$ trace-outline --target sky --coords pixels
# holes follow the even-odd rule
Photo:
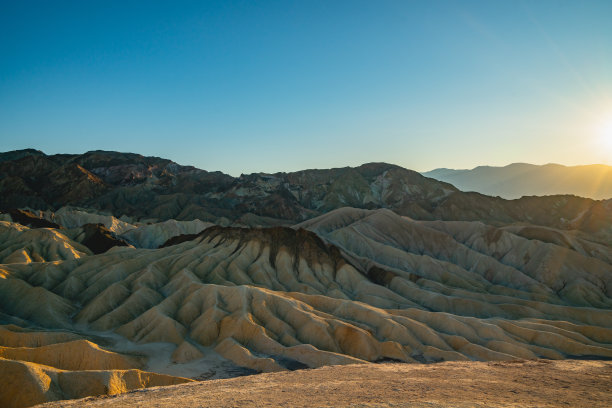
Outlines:
[[[382,160],[422,172],[436,168],[472,168],[479,165],[504,165],[513,163],[612,164],[612,1],[410,1],[360,0],[242,1],[0,1],[0,151],[33,147],[48,153],[80,153],[98,149],[131,152],[168,158],[181,164],[233,174],[351,166]]]

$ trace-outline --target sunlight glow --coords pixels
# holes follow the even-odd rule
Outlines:
[[[612,154],[612,115],[601,121],[598,127],[598,137],[600,146],[604,148]]]

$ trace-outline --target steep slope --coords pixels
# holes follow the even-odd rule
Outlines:
[[[63,207],[56,212],[48,211],[12,210],[8,213],[0,213],[0,220],[12,221],[35,228],[44,228],[53,229],[66,238],[82,244],[92,252],[97,254],[105,252],[116,246],[126,246],[128,243],[140,248],[157,248],[171,238],[186,234],[196,234],[213,224],[198,220],[186,221],[170,220],[158,223],[136,223],[132,224],[110,215],[99,214],[92,211],[67,207]],[[30,238],[36,241],[44,236],[45,232],[30,233],[30,237],[25,239],[17,239],[11,236],[7,236],[5,246],[20,249]],[[38,238],[33,237],[37,234]]]
[[[64,231],[46,228],[32,229],[16,223],[5,221],[0,221],[0,263],[39,262],[45,262],[79,258],[89,255],[92,253],[86,246],[74,241],[64,234]]]
[[[19,150],[4,152],[0,153],[0,162],[9,161],[13,161],[18,160],[24,157],[33,156],[46,156],[42,151],[34,149],[23,149]]]
[[[596,199],[612,199],[612,167],[603,165],[569,166],[550,164],[540,166],[522,163],[515,163],[504,167],[480,166],[470,170],[436,169],[422,174],[426,176],[449,183],[464,191],[475,191],[485,194],[510,199],[533,195],[540,196],[546,195],[569,194]]]
[[[0,257],[3,252],[6,257],[5,263],[24,262],[44,262],[50,260],[70,259],[93,253],[97,254],[105,252],[116,246],[126,246],[130,245],[102,224],[83,224],[75,228],[65,229],[61,226],[44,218],[45,214],[41,212],[40,216],[31,211],[14,210],[6,214],[0,212],[0,217],[6,221],[0,228],[0,235],[6,235],[4,245],[0,245]],[[80,217],[81,219],[101,217],[90,213],[91,217]],[[25,225],[31,226],[32,229],[25,227]],[[115,220],[114,216],[108,218]]]
[[[206,378],[390,360],[413,363],[444,361],[588,358],[612,358],[612,200],[600,201],[572,196],[527,197],[511,200],[458,191],[455,187],[386,163],[372,163],[354,168],[243,175],[237,178],[178,165],[167,160],[113,152],[47,156],[33,152],[10,152],[0,164],[0,206],[20,203],[37,209],[0,213],[0,325],[0,371],[24,381],[23,388],[41,401],[119,391],[142,386],[155,378],[139,369],[175,377]]]
[[[111,215],[101,214],[91,211],[87,211],[82,209],[67,207],[63,207],[56,211],[40,211],[36,215],[44,219],[57,224],[65,228],[77,228],[87,224],[101,224],[115,234],[119,235],[137,227],[129,220],[119,219]]]
[[[137,343],[166,342],[181,346],[185,340],[212,349],[236,364],[259,371],[274,371],[296,366],[318,367],[323,365],[392,359],[401,361],[496,360],[543,357],[556,359],[568,356],[591,356],[612,357],[612,265],[551,243],[529,240],[509,232],[475,223],[470,226],[441,222],[417,222],[401,218],[388,210],[338,210],[303,226],[314,229],[338,246],[327,244],[311,231],[287,228],[253,229],[213,227],[204,230],[196,240],[157,250],[115,249],[110,253],[54,264],[5,265],[1,267],[0,309],[7,315],[50,328],[88,328],[99,332],[113,331]],[[41,310],[37,305],[42,300],[47,306]]]
[[[86,340],[76,340],[68,342],[50,345],[35,347],[0,347],[0,358],[30,362],[47,366],[51,366],[59,369],[76,371],[85,370],[116,370],[136,368],[141,368],[141,364],[138,359],[103,350],[95,344]]]
[[[20,224],[26,226],[33,228],[48,228],[61,229],[62,226],[46,219],[38,215],[31,211],[27,210],[21,210],[17,209],[15,210],[11,210],[6,213],[1,213],[6,219],[8,221],[12,221]]]
[[[194,170],[166,174],[172,181],[162,185],[155,177],[134,186],[120,186],[87,204],[91,207],[138,217],[152,217],[162,220],[173,218],[180,220],[200,219],[221,224],[223,218],[251,225],[261,224],[263,220],[265,225],[280,225],[313,217],[334,208],[347,205],[368,208],[391,206],[426,213],[422,206],[428,207],[457,190],[453,186],[427,179],[414,172],[396,166],[380,163],[374,163],[354,168],[347,168],[324,170],[309,170],[293,173],[262,174],[243,175],[235,179]],[[251,213],[251,219],[244,218]]]
[[[389,275],[397,273],[410,276],[419,286],[436,284],[446,286],[442,292],[462,291],[462,295],[486,300],[487,296],[482,294],[517,296],[524,299],[542,300],[548,303],[558,303],[562,301],[572,304],[603,308],[612,308],[610,287],[612,276],[612,264],[608,263],[612,252],[609,247],[594,244],[596,256],[570,248],[520,236],[521,229],[517,230],[518,235],[510,233],[517,228],[496,228],[477,222],[415,221],[405,217],[400,217],[388,210],[367,211],[347,208],[331,212],[317,219],[305,222],[299,226],[315,231],[343,249],[365,270],[390,268]],[[455,302],[451,297],[445,305],[451,307]],[[558,232],[568,243],[570,238]],[[429,283],[418,283],[423,278]],[[457,309],[444,310],[456,313]],[[466,305],[463,298],[459,303]]]
[[[14,406],[59,399],[120,392],[153,384],[175,384],[188,378],[221,378],[250,373],[280,371],[390,360],[413,363],[447,361],[588,358],[612,358],[612,251],[609,245],[595,242],[588,233],[524,225],[493,226],[469,221],[417,221],[386,209],[370,210],[343,207],[293,227],[253,228],[210,226],[201,232],[175,237],[175,244],[161,249],[113,248],[108,252],[50,262],[0,264],[0,323],[12,323],[0,328],[0,374],[19,379],[0,394],[14,397]],[[33,229],[4,221],[12,231],[8,240],[24,246],[18,234],[78,234],[82,227],[65,230]],[[167,223],[137,227],[159,239],[184,224]]]
[[[157,223],[145,223],[135,222],[126,217],[119,219],[111,215],[100,214],[93,211],[67,207],[62,207],[57,212],[48,211],[40,212],[40,216],[58,223],[67,228],[83,228],[87,225],[101,225],[116,239],[123,240],[139,248],[156,248],[173,237],[185,234],[196,234],[213,224],[208,222],[204,222],[197,219],[189,221],[183,221],[169,220]],[[72,233],[79,242],[83,242],[85,237]]]
[[[138,248],[157,248],[170,239],[177,236],[187,234],[197,234],[214,224],[201,221],[197,219],[190,221],[184,221],[168,220],[163,222],[138,226],[120,235],[124,239],[135,244]]]
[[[73,233],[74,239],[79,241],[88,248],[95,254],[98,254],[106,252],[114,247],[128,246],[128,243],[118,237],[111,231],[102,224],[86,224],[77,229],[78,233]]]
[[[584,234],[590,240],[604,243],[606,245],[612,245],[612,200],[596,201],[590,199],[572,196],[525,197],[515,200],[506,200],[495,197],[486,196],[476,193],[453,194],[437,206],[432,212],[431,217],[410,217],[416,219],[431,220],[440,219],[444,220],[479,221],[489,224],[499,226],[518,223],[529,225],[541,226],[564,230],[575,230]],[[400,215],[411,215],[399,212]]]
[[[131,390],[161,385],[171,385],[192,381],[188,379],[141,371],[143,359],[106,350],[74,333],[63,331],[43,331],[26,329],[13,325],[0,326],[0,379],[0,406],[8,408],[21,408],[49,401],[98,395],[113,395]]]
[[[66,371],[43,365],[23,361],[0,358],[0,377],[4,379],[0,384],[0,405],[7,408],[21,408],[52,401],[81,398],[96,395],[116,395],[132,390],[165,385],[173,385],[193,381],[188,379],[141,371],[136,369],[124,370]]]
[[[60,162],[50,156],[28,155],[17,160],[0,162],[0,189],[3,193],[0,197],[0,208],[6,209],[27,207],[44,209],[75,202],[83,202],[99,196],[110,188],[104,181],[75,162]]]

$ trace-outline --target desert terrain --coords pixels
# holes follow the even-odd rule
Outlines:
[[[134,407],[277,407],[281,406],[292,407],[412,407],[417,408],[436,407],[609,407],[612,403],[612,362],[567,360],[561,361],[537,360],[535,361],[481,362],[449,362],[426,365],[402,364],[367,364],[329,367],[285,373],[270,373],[225,380],[216,380],[136,391],[121,395],[44,404],[40,407],[107,407],[111,408]]]
[[[0,389],[0,407],[19,408],[48,402],[104,396],[74,403],[154,406],[170,400],[181,406],[287,405],[438,406],[559,406],[605,406],[610,400],[610,362],[612,355],[612,201],[562,195],[508,200],[460,191],[453,186],[389,164],[371,163],[359,167],[234,177],[183,166],[164,159],[123,153],[95,151],[80,155],[52,155],[30,150],[0,154]]]
[[[119,1],[0,1],[0,408],[61,407],[419,407],[599,407],[612,408],[612,52],[612,0],[468,1],[325,1]]]

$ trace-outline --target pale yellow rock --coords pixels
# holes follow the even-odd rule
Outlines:
[[[197,234],[214,224],[208,222],[204,222],[197,219],[196,220],[184,221],[169,220],[162,222],[150,224],[138,225],[131,229],[120,232],[120,237],[132,243],[139,248],[157,248],[171,238],[177,236],[187,234]]]
[[[178,363],[186,363],[204,357],[203,353],[190,343],[186,341],[180,344],[172,354],[172,361]]]
[[[248,229],[209,227],[196,239],[163,249],[119,249],[108,253],[60,262],[0,265],[0,311],[16,322],[84,334],[93,330],[115,339],[119,335],[133,342],[135,350],[147,343],[174,343],[174,362],[181,364],[200,358],[204,346],[239,365],[259,371],[275,371],[297,366],[315,367],[387,360],[421,362],[474,360],[559,359],[577,356],[612,357],[612,266],[606,261],[609,248],[602,244],[592,248],[579,237],[538,236],[558,243],[526,238],[529,234],[519,229],[491,227],[477,222],[414,221],[385,210],[340,209],[292,228]],[[15,341],[6,347],[43,346],[48,339]],[[591,256],[587,250],[598,250],[598,256]],[[319,236],[300,227],[319,232]]]
[[[138,359],[107,351],[102,349],[95,344],[86,340],[77,340],[68,342],[36,347],[0,347],[0,357],[7,359],[26,361],[53,367],[65,370],[99,370],[128,369],[141,368],[142,364]]]
[[[91,211],[68,207],[63,207],[54,212],[46,211],[41,214],[45,219],[56,223],[66,228],[77,228],[87,224],[104,224],[108,229],[117,234],[121,234],[133,229],[137,226],[124,221],[123,221],[111,215],[99,214]]]
[[[60,231],[48,228],[31,229],[20,224],[7,221],[0,221],[0,263],[6,264],[19,263],[42,262],[77,259],[87,256],[92,254],[90,250],[81,244],[72,240]]]
[[[29,330],[13,325],[0,326],[0,346],[9,347],[37,347],[66,342],[80,339],[81,337],[75,334],[66,332],[40,331]]]
[[[65,371],[46,366],[28,362],[9,360],[0,357],[0,405],[4,408],[22,408],[50,401],[79,398],[98,395],[113,395],[123,393],[135,389],[139,389],[156,386],[180,384],[193,381],[185,378],[163,375],[137,370],[107,370],[85,371]]]
[[[286,371],[286,369],[277,364],[272,358],[263,358],[254,356],[250,351],[232,339],[228,337],[219,344],[215,349],[219,354],[238,365],[244,367],[246,367],[259,372],[265,372]]]

